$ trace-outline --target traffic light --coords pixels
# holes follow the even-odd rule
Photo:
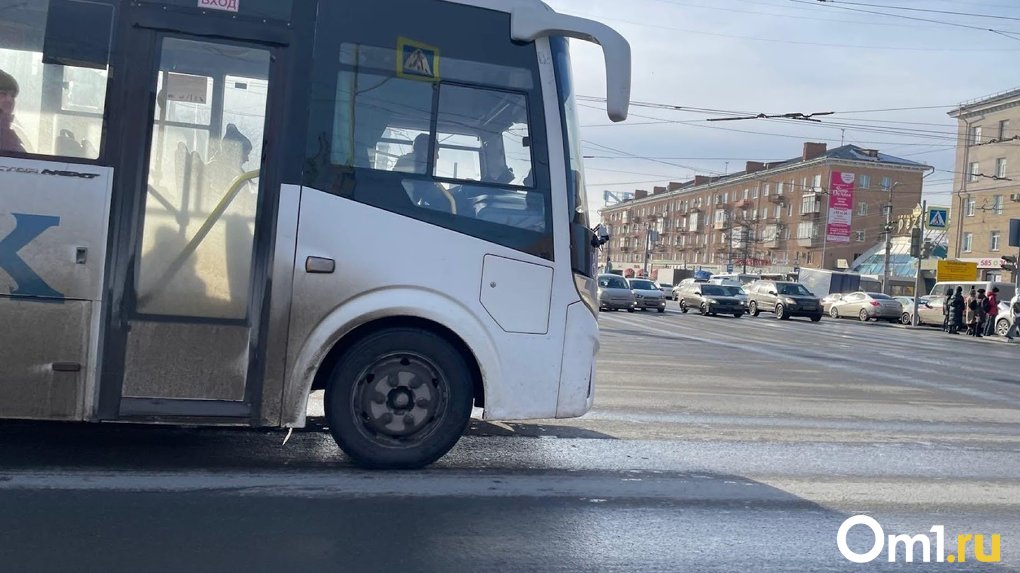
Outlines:
[[[911,232],[910,256],[913,258],[921,258],[922,254],[923,243],[922,232],[920,228],[914,228]]]
[[[1006,255],[1001,257],[1001,264],[1000,266],[1002,270],[1011,271],[1016,271],[1017,267],[1017,256]]]

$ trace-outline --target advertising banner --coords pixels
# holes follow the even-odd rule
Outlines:
[[[854,201],[854,190],[855,174],[833,171],[831,177],[829,188],[829,208],[826,235],[827,242],[842,243],[849,243],[852,232],[852,221]]]

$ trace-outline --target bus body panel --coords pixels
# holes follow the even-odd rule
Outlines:
[[[5,157],[0,159],[0,185],[3,195],[0,212],[0,350],[0,418],[77,420],[90,419],[94,402],[102,293],[113,170],[106,167]]]
[[[307,188],[302,193],[290,331],[288,370],[290,375],[285,401],[283,425],[301,425],[304,417],[304,405],[318,367],[328,352],[343,335],[366,323],[383,318],[405,316],[430,320],[455,332],[472,351],[481,368],[486,395],[486,417],[496,419],[542,418],[555,417],[566,307],[561,296],[554,296],[548,333],[540,335],[507,333],[481,304],[483,261],[490,255],[549,268],[549,262],[369,206]],[[309,256],[336,260],[336,271],[331,274],[308,274],[303,268]]]
[[[296,260],[297,235],[302,188],[296,185],[282,185],[280,190],[274,250],[271,265],[271,283],[268,334],[266,345],[266,363],[263,381],[263,392],[258,425],[272,427],[283,426],[283,403],[288,377],[288,358],[289,328],[292,305]]]
[[[568,308],[564,346],[562,370],[560,374],[560,393],[557,405],[556,418],[566,418],[582,416],[589,411],[593,403],[595,379],[595,359],[599,349],[598,325],[596,319],[582,303],[575,303]]]

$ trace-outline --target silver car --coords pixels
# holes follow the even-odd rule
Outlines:
[[[944,307],[945,299],[942,297],[920,297],[918,305],[918,326],[924,325],[942,326],[945,320]],[[912,324],[913,308],[912,304],[904,307],[901,316],[901,324],[908,325]]]
[[[598,277],[598,297],[600,310],[619,310],[624,309],[630,312],[634,312],[636,299],[634,292],[625,278],[621,276],[613,274],[600,274]]]
[[[665,312],[666,303],[665,295],[659,287],[652,280],[634,278],[636,279],[628,279],[631,288],[634,292],[636,301],[635,308],[641,310],[654,309],[661,313]]]
[[[832,318],[855,317],[864,322],[871,320],[885,320],[891,322],[900,322],[903,309],[901,303],[889,296],[881,293],[867,292],[855,292],[846,295],[840,300],[832,303],[829,310],[829,314]]]

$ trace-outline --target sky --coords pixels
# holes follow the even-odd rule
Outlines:
[[[557,11],[604,22],[622,33],[631,43],[633,58],[632,103],[630,119],[620,124],[611,124],[599,99],[605,97],[604,64],[600,47],[573,40],[571,47],[584,145],[586,183],[593,213],[604,206],[603,192],[644,190],[671,181],[688,181],[696,174],[712,175],[743,170],[746,161],[786,160],[800,155],[804,141],[826,142],[830,149],[846,142],[930,165],[936,169],[927,176],[923,196],[932,204],[949,205],[955,158],[957,123],[946,114],[960,103],[1020,87],[1015,61],[1020,58],[1020,1],[1001,0],[545,0]],[[712,122],[706,120],[735,114],[838,112],[817,122],[765,119]],[[1014,166],[1006,174],[1020,176],[1020,166]],[[669,106],[698,109],[678,111]]]

